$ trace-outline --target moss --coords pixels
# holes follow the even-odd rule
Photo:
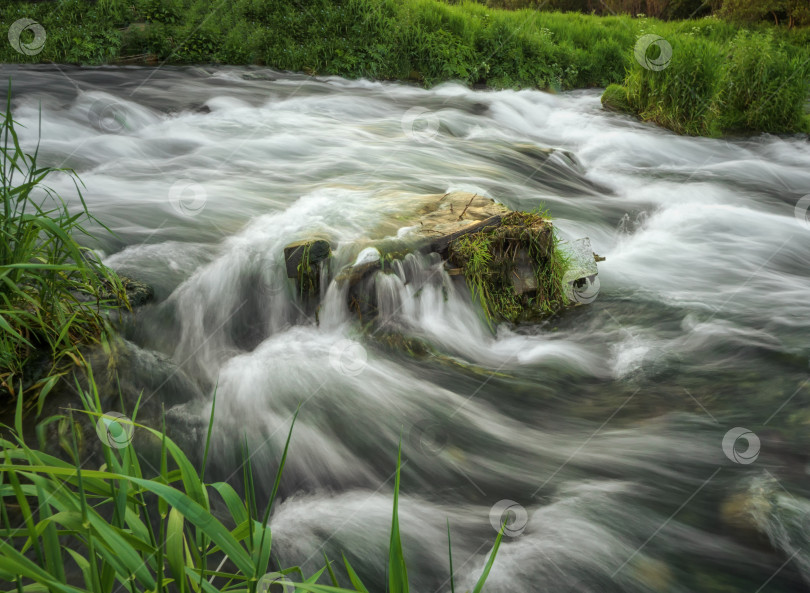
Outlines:
[[[545,213],[512,212],[504,216],[501,226],[487,228],[461,237],[451,242],[449,249],[449,261],[462,269],[473,296],[481,305],[488,322],[502,320],[513,322],[536,320],[558,312],[568,304],[563,288],[562,280],[568,264],[567,259],[557,248],[558,241],[551,223]],[[534,278],[534,288],[520,293],[516,289],[516,279],[526,275],[520,273],[521,259],[527,255]]]
[[[601,98],[601,102],[604,108],[613,111],[632,114],[636,113],[628,100],[626,87],[616,84],[610,84],[605,90]]]

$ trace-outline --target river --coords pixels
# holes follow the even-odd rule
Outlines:
[[[194,392],[175,406],[164,387],[143,394],[166,401],[168,428],[199,449],[216,385],[217,397],[209,479],[239,479],[239,442],[248,439],[261,493],[269,493],[293,413],[300,405],[278,504],[272,516],[273,558],[280,566],[301,565],[307,575],[344,553],[372,588],[384,589],[397,446],[402,441],[400,521],[412,590],[425,593],[450,591],[446,528],[449,519],[457,591],[473,588],[504,518],[508,526],[486,592],[805,591],[810,583],[810,364],[810,145],[806,138],[769,136],[711,139],[683,137],[601,108],[598,90],[561,93],[473,90],[451,83],[427,90],[399,84],[310,77],[254,68],[95,68],[2,66],[12,80],[15,119],[25,126],[24,143],[33,147],[41,114],[40,162],[76,169],[89,210],[116,234],[97,244],[106,264],[155,287],[155,302],[140,310],[126,337],[143,352],[154,351],[172,359]],[[548,208],[564,241],[589,236],[594,250],[607,259],[599,264],[600,293],[595,301],[535,326],[488,328],[463,286],[429,261],[410,261],[406,271],[378,283],[391,304],[387,320],[399,333],[428,342],[439,355],[416,357],[385,346],[348,312],[332,286],[316,319],[301,308],[284,270],[282,246],[318,232],[336,244],[335,262],[347,262],[379,228],[395,230],[411,196],[452,190],[476,191],[516,209]],[[574,158],[527,159],[524,146],[569,150]],[[70,180],[54,177],[50,186],[77,205]]]

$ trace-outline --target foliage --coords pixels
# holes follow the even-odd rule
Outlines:
[[[511,212],[503,217],[502,224],[462,236],[451,242],[449,260],[462,269],[473,296],[480,304],[488,322],[500,319],[516,322],[523,319],[534,319],[555,313],[568,304],[562,282],[568,263],[564,255],[557,247],[558,241],[546,213]],[[516,293],[512,281],[523,254],[527,256],[534,272],[537,289],[532,295]]]
[[[489,2],[520,10],[501,10],[465,0],[450,3],[437,0],[314,0],[287,2],[272,0],[238,0],[213,7],[205,0],[63,0],[55,4],[16,0],[0,8],[0,19],[5,23],[28,17],[41,23],[49,35],[41,53],[29,56],[17,52],[8,44],[0,44],[0,60],[14,62],[70,62],[97,64],[138,59],[153,63],[203,63],[258,64],[285,70],[347,77],[414,81],[428,86],[449,80],[498,88],[539,88],[553,91],[624,84],[637,112],[674,130],[696,134],[716,134],[727,126],[770,131],[799,131],[795,114],[802,103],[796,78],[787,68],[810,60],[810,33],[805,29],[791,29],[750,21],[746,26],[755,34],[770,35],[764,43],[768,65],[742,58],[744,42],[734,42],[740,29],[734,0],[726,0],[721,14],[737,15],[732,23],[716,18],[670,22],[613,15],[623,13],[689,17],[702,13],[700,0],[552,0],[548,3]],[[740,80],[752,80],[761,74],[765,76],[758,89],[786,83],[790,90],[780,93],[778,105],[757,108],[757,117],[715,118],[709,108],[721,106],[712,100],[724,87],[728,102],[740,103],[728,89],[737,82],[725,58],[733,43]],[[672,65],[664,72],[641,71],[632,54],[637,39],[648,32],[663,36],[676,50]],[[549,10],[580,10],[604,15],[553,12]],[[792,22],[801,22],[801,15],[791,8]],[[788,12],[777,13],[779,21],[786,21]],[[783,54],[791,58],[779,64]]]
[[[733,41],[719,83],[717,102],[720,106],[720,125],[725,130],[748,130],[777,132],[790,132],[802,128],[804,114],[803,103],[810,90],[810,67],[803,57],[794,55],[779,44],[774,42],[771,34],[757,34],[741,31]]]
[[[626,82],[628,101],[643,119],[651,120],[683,134],[716,136],[719,132],[715,115],[715,98],[723,65],[722,50],[718,45],[701,38],[685,37],[672,42],[673,59],[664,70],[649,70],[636,62],[628,73]]]
[[[229,482],[205,483],[204,478],[216,403],[214,398],[200,471],[193,466],[184,452],[165,433],[137,423],[137,403],[131,420],[103,415],[97,389],[90,373],[89,389],[80,391],[83,414],[94,423],[99,419],[128,437],[102,449],[103,463],[98,470],[85,468],[89,460],[81,444],[81,423],[72,415],[46,418],[36,431],[41,438],[50,426],[59,426],[60,441],[68,454],[69,461],[28,445],[23,438],[22,404],[18,401],[14,427],[2,426],[11,435],[0,440],[3,461],[0,467],[0,577],[20,591],[45,591],[107,593],[120,590],[135,592],[256,592],[271,581],[299,592],[330,593],[368,590],[344,556],[345,571],[354,589],[341,589],[331,562],[306,579],[298,566],[271,572],[271,534],[268,520],[277,495],[295,421],[294,415],[278,467],[274,484],[261,513],[248,448],[243,449],[243,498]],[[408,592],[408,581],[397,519],[401,449],[397,464],[389,560],[389,591]],[[146,447],[159,448],[159,469],[149,478],[132,443],[136,440]],[[502,529],[474,591],[481,591],[502,538]],[[214,516],[211,495],[220,499],[227,511]],[[326,572],[332,584],[317,583]]]
[[[635,113],[627,98],[627,91],[623,86],[615,84],[610,84],[605,90],[601,97],[601,102],[604,107],[615,111],[630,113]]]
[[[649,70],[636,63],[629,72],[625,83],[627,98],[634,111],[644,119],[654,121],[680,133],[714,136],[730,132],[766,132],[785,133],[805,130],[804,103],[810,89],[808,59],[774,38],[773,32],[758,33],[742,30],[726,43],[721,45],[699,35],[672,39],[672,62],[663,70]]]
[[[33,154],[26,154],[21,146],[11,113],[9,92],[8,105],[1,122],[0,193],[0,302],[0,379],[13,394],[12,379],[19,378],[27,361],[41,352],[47,353],[54,362],[53,373],[62,368],[67,359],[81,365],[82,359],[78,345],[104,339],[109,327],[102,313],[127,301],[120,279],[96,260],[94,254],[77,242],[76,235],[88,235],[82,225],[92,219],[82,197],[80,184],[73,171],[38,166],[38,145]],[[45,185],[47,177],[56,173],[72,175],[82,208],[76,213],[71,213],[62,198]]]
[[[805,0],[723,0],[718,13],[725,18],[740,22],[755,22],[765,18],[772,19],[776,25],[780,25],[780,19],[790,27],[810,24],[810,4]]]

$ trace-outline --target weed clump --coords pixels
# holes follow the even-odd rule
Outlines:
[[[501,225],[462,236],[449,244],[449,262],[461,268],[475,300],[479,302],[488,321],[503,320],[514,323],[535,320],[556,313],[568,304],[563,285],[563,277],[568,265],[567,258],[557,249],[558,241],[551,223],[545,213],[512,212],[503,217]]]
[[[84,362],[79,347],[83,344],[104,340],[109,333],[109,326],[105,312],[128,304],[125,290],[120,279],[112,270],[101,264],[89,249],[79,244],[75,237],[88,234],[82,225],[94,220],[86,208],[77,179],[75,183],[81,205],[77,212],[71,212],[61,197],[43,184],[50,174],[61,172],[73,175],[73,171],[40,166],[37,162],[37,150],[29,154],[21,147],[11,114],[9,93],[7,110],[0,118],[0,278],[0,382],[10,393],[15,393],[14,379],[21,377],[25,366],[32,359],[47,355],[53,363],[49,374],[58,373],[69,361],[81,366]]]

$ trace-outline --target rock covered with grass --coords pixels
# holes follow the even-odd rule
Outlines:
[[[417,253],[429,255],[445,262],[443,266],[451,277],[462,277],[489,324],[504,321],[513,323],[537,321],[582,301],[571,298],[566,286],[579,278],[568,278],[569,256],[559,245],[552,222],[546,212],[516,212],[489,198],[473,193],[459,191],[411,198],[416,207],[395,239],[381,239],[373,244],[380,255],[377,260],[349,267],[337,273],[337,282],[348,284],[349,307],[365,322],[377,316],[375,275],[392,271],[391,263]],[[595,269],[587,273],[595,277]],[[596,267],[591,256],[591,266]]]

